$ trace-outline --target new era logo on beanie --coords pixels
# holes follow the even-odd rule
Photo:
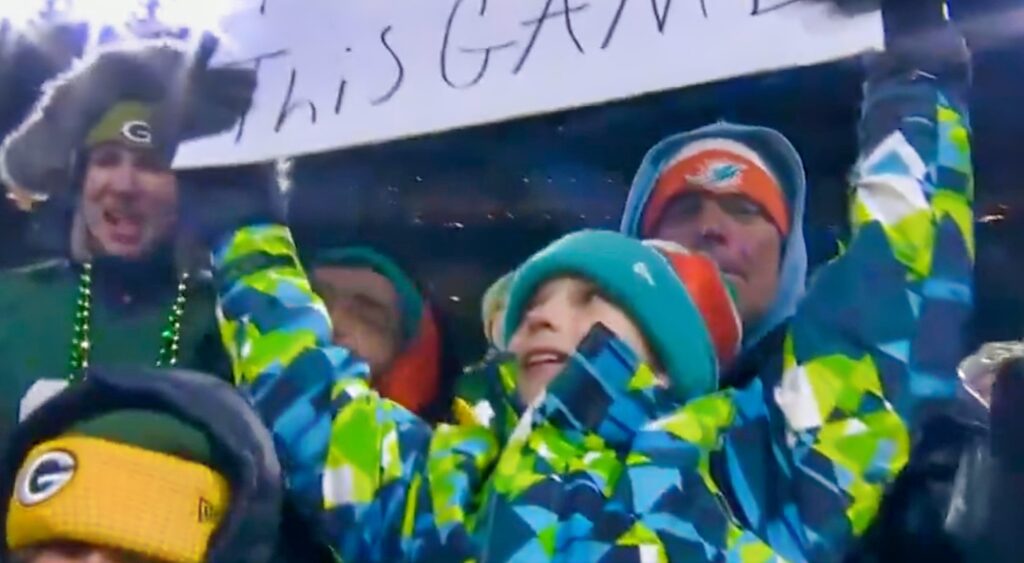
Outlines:
[[[740,343],[740,323],[728,290],[712,260],[669,243],[644,243],[615,232],[587,230],[565,236],[530,258],[517,271],[510,290],[505,335],[508,340],[521,323],[532,295],[547,281],[563,276],[576,276],[594,283],[610,301],[623,310],[638,327],[665,371],[673,392],[683,401],[711,392],[717,388],[718,365],[732,358]]]

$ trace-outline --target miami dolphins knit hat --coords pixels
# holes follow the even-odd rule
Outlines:
[[[732,296],[732,290],[711,260],[703,255],[690,252],[677,244],[661,241],[639,241],[612,231],[585,230],[565,236],[531,257],[519,268],[512,282],[506,316],[506,341],[510,340],[522,321],[531,297],[546,281],[563,276],[578,276],[593,283],[635,322],[665,370],[672,389],[681,400],[688,400],[715,390],[718,383],[718,365],[730,361],[737,352],[741,338],[741,324]]]
[[[633,180],[624,210],[620,231],[638,237],[649,236],[672,198],[685,191],[696,190],[715,193],[742,193],[760,204],[772,221],[785,236],[794,229],[793,218],[799,219],[802,202],[796,200],[805,192],[806,179],[802,161],[796,149],[784,135],[770,128],[723,122],[718,122],[694,130],[670,136],[660,141],[646,153]]]

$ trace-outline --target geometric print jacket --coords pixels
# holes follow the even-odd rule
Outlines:
[[[222,335],[234,366],[237,385],[247,394],[272,432],[291,496],[320,537],[342,561],[826,561],[838,559],[875,516],[882,494],[907,462],[911,445],[929,417],[954,401],[960,384],[949,342],[958,342],[971,303],[973,189],[965,114],[931,77],[919,74],[868,87],[861,127],[863,154],[855,170],[851,214],[854,235],[844,254],[821,270],[788,327],[781,365],[741,389],[725,389],[679,406],[658,387],[653,372],[600,324],[593,329],[542,399],[502,429],[475,424],[431,426],[369,389],[367,365],[331,340],[330,317],[310,286],[286,226],[250,226],[237,231],[214,252]],[[514,380],[514,365],[502,367]]]

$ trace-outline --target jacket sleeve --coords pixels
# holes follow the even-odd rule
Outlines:
[[[777,444],[797,509],[789,517],[794,542],[809,560],[837,560],[876,515],[883,492],[907,462],[910,449],[929,417],[950,407],[960,391],[956,368],[964,347],[964,327],[970,313],[974,248],[972,228],[973,179],[969,151],[969,127],[960,90],[920,71],[868,81],[860,126],[861,155],[853,173],[853,195],[850,208],[853,237],[845,253],[822,270],[793,318],[785,343],[781,380],[774,390],[774,402],[785,417],[785,444]]]
[[[706,396],[681,407],[647,366],[637,362],[626,345],[600,327],[590,333],[564,372],[550,384],[543,401],[526,411],[502,456],[494,476],[498,492],[511,488],[513,493],[499,498],[492,513],[499,518],[496,530],[515,529],[517,523],[502,515],[530,514],[530,525],[552,550],[548,552],[519,550],[520,560],[587,561],[632,560],[651,561],[777,561],[781,558],[766,544],[735,520],[717,494],[717,487],[709,472],[709,457],[736,416],[731,391]],[[524,489],[524,482],[537,483]]]
[[[636,551],[643,561],[725,561],[741,563],[762,563],[786,561],[784,556],[736,518],[722,498],[720,486],[711,472],[711,453],[719,448],[726,433],[732,429],[738,417],[734,390],[728,389],[693,400],[670,414],[650,422],[637,435],[615,492],[609,513],[597,529],[605,553]],[[625,514],[616,514],[614,509],[622,509]]]
[[[548,387],[542,400],[525,410],[505,444],[486,493],[477,523],[478,535],[487,539],[480,561],[595,561],[600,555],[592,550],[599,529],[614,510],[608,506],[627,457],[634,436],[657,412],[651,389],[656,378],[651,370],[636,361],[635,355],[603,326],[596,327],[586,336],[559,376]]]
[[[478,427],[444,427],[433,433],[425,422],[368,389],[368,366],[345,349],[331,345],[329,316],[298,262],[290,232],[283,226],[258,226],[238,230],[214,254],[222,335],[233,365],[237,386],[247,394],[273,434],[291,498],[342,560],[385,561],[420,558],[425,552],[451,559],[464,559],[471,548],[464,517],[496,452],[496,443],[488,430]]]

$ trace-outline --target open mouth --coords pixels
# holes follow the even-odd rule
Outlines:
[[[528,353],[524,358],[523,365],[526,369],[531,369],[549,366],[561,366],[565,364],[568,358],[568,354],[555,350],[536,350]]]
[[[103,220],[112,239],[121,244],[129,244],[136,243],[142,238],[143,225],[143,221],[138,215],[116,211],[106,210],[103,213]]]

